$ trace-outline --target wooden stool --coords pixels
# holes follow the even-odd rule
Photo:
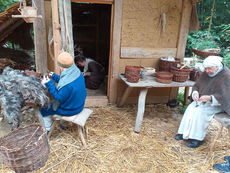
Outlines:
[[[213,143],[211,144],[210,151],[213,152],[215,147],[216,141],[219,137],[221,134],[224,126],[225,127],[228,129],[229,136],[230,138],[230,117],[227,113],[223,112],[219,113],[214,115],[214,119],[220,123],[221,125],[221,126],[218,131],[216,137],[214,139]]]
[[[75,124],[77,124],[78,128],[79,135],[81,140],[84,147],[86,147],[85,134],[86,136],[85,132],[84,127],[87,120],[92,113],[93,111],[87,108],[84,108],[81,112],[77,114],[72,116],[67,116],[55,115],[54,114],[52,118],[55,120],[52,125],[51,129],[48,135],[48,137],[49,139],[53,131],[57,124],[58,124],[59,120],[62,120],[74,123]]]

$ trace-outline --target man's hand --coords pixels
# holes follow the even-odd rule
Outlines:
[[[48,75],[49,78],[51,78],[53,74],[53,72],[49,72]]]
[[[50,81],[49,77],[47,76],[43,76],[43,78],[41,82],[41,84],[42,84],[44,88],[46,88],[45,84]]]
[[[211,100],[211,96],[207,95],[204,95],[200,97],[199,101],[204,102],[212,101]]]

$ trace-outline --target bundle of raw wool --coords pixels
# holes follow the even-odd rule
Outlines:
[[[0,76],[0,101],[1,107],[3,110],[4,118],[8,123],[12,124],[12,127],[15,128],[19,126],[20,122],[20,116],[22,113],[22,107],[27,104],[33,104],[41,107],[46,106],[48,106],[49,102],[49,97],[48,97],[39,80],[39,79],[35,78],[35,76],[26,76],[25,71],[15,70],[9,67],[6,67],[3,71],[3,72]]]

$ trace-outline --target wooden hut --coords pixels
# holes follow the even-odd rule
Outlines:
[[[160,58],[170,56],[183,59],[184,57],[188,31],[189,31],[192,9],[196,0],[99,0],[68,0],[64,1],[60,0],[34,0],[38,10],[38,14],[44,17],[34,22],[35,40],[36,69],[41,72],[47,69],[58,72],[58,68],[56,63],[56,59],[61,50],[67,50],[74,55],[74,46],[80,46],[85,56],[90,57],[98,61],[105,66],[107,73],[107,77],[105,81],[105,92],[88,94],[86,104],[92,106],[106,105],[108,102],[112,103],[116,103],[120,100],[126,86],[119,80],[119,74],[124,73],[125,65],[134,65],[158,68]],[[166,103],[171,98],[175,98],[177,94],[177,89],[167,88],[156,88],[149,90],[147,98],[147,103]],[[137,103],[138,89],[134,89],[126,103]]]

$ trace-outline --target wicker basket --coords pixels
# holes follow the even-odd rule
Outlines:
[[[156,81],[162,83],[168,84],[172,82],[173,74],[167,71],[160,71],[156,73]]]
[[[160,57],[159,67],[159,71],[169,71],[170,73],[170,65],[171,67],[174,63],[178,63],[181,61],[179,59],[175,59],[175,61],[171,61],[165,60],[161,58]]]
[[[221,50],[219,49],[209,49],[201,50],[192,48],[192,52],[201,57],[205,58],[209,56],[218,54]]]
[[[36,170],[44,166],[48,158],[49,151],[49,147],[46,132],[44,128],[44,127],[39,124],[34,124],[21,128],[19,128],[9,133],[5,136],[1,138],[0,139],[0,154],[2,154],[4,159],[4,162],[8,165],[10,169],[14,170],[17,173],[23,173],[30,172],[34,170]]]
[[[171,65],[170,70],[173,74],[173,78],[172,80],[176,82],[185,82],[187,80],[191,70],[189,69],[181,69],[175,68],[173,65],[172,67]]]
[[[126,66],[125,69],[125,76],[127,81],[133,83],[137,83],[139,81],[141,68],[138,66]]]
[[[202,73],[202,72],[194,69],[192,71],[191,69],[190,76],[190,80],[194,81],[198,80],[198,79]]]

